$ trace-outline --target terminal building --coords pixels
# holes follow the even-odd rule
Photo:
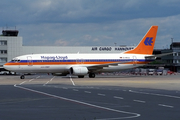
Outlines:
[[[0,37],[0,69],[2,70],[5,63],[11,60],[12,60],[12,58],[22,55],[28,54],[32,54],[51,53],[57,53],[61,54],[66,53],[102,53],[107,54],[114,53],[118,53],[133,49],[134,49],[134,46],[124,46],[126,45],[120,46],[23,46],[23,38],[19,36],[18,35],[19,31],[17,30],[4,30],[3,29],[2,34]]]
[[[172,42],[170,46],[170,49],[164,49],[160,52],[163,54],[164,53],[168,53],[173,52],[173,54],[165,56],[164,55],[161,59],[164,64],[165,62],[165,67],[168,67],[171,71],[180,72],[180,42]]]

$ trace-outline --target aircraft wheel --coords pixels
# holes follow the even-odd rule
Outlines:
[[[23,75],[21,75],[20,78],[23,79],[26,77]]]
[[[89,78],[95,78],[95,73],[90,73],[89,76]]]

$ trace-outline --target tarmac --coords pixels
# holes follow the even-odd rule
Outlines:
[[[0,120],[7,120],[11,119],[24,120],[37,120],[41,119],[46,120],[123,120],[129,119],[136,120],[180,120],[180,115],[179,113],[180,109],[180,74],[173,75],[161,76],[138,76],[126,74],[116,75],[99,75],[95,78],[87,78],[89,77],[81,78],[74,77],[69,76],[65,77],[48,75],[44,74],[37,74],[35,75],[27,75],[25,79],[20,79],[18,75],[15,76],[13,75],[0,76]]]
[[[77,78],[76,76],[72,77],[73,81],[75,81],[75,84],[81,86],[104,86],[122,86],[126,87],[145,88],[157,89],[170,90],[180,90],[180,74],[176,73],[175,75],[164,75],[160,76],[155,75],[151,76],[147,76],[141,75],[143,76],[135,75],[128,75],[130,74],[124,75],[98,75],[95,79],[91,78],[85,77],[87,78],[81,79]],[[0,85],[12,85],[20,83],[24,80],[34,78],[30,75],[26,76],[26,79],[19,79],[19,75],[14,76],[12,75],[7,76],[1,75],[0,78]],[[69,81],[69,76],[65,77],[62,77],[61,81],[68,85],[72,85],[72,82]],[[58,84],[60,82],[58,81],[53,81],[50,83],[54,84]],[[54,77],[50,75],[51,76],[49,76],[45,74],[40,74],[39,76],[41,76]],[[61,76],[55,76],[57,78]],[[31,82],[30,84],[32,84]]]

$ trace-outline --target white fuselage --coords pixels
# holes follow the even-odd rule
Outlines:
[[[44,73],[68,73],[70,68],[73,67],[79,67],[77,66],[83,67],[87,67],[89,71],[91,71],[95,73],[98,72],[108,72],[119,71],[124,69],[128,69],[144,65],[145,64],[150,61],[146,61],[145,58],[146,55],[138,54],[125,54],[121,53],[119,54],[32,54],[21,56],[15,58],[11,61],[5,64],[4,66],[6,70],[22,73],[39,73],[37,72]],[[113,63],[119,63],[114,65]]]

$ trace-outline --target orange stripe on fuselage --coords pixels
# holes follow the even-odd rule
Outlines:
[[[118,62],[85,62],[81,63],[71,62],[35,62],[33,63],[7,63],[4,65],[9,65],[9,66],[13,65],[11,66],[16,65],[80,65],[84,64],[89,65],[95,64],[100,65],[107,64],[116,63]],[[122,61],[122,64],[145,64],[149,63],[144,61],[142,62],[136,61],[138,62],[129,62],[123,63]],[[119,64],[121,64],[120,62]]]
[[[74,62],[36,62],[28,63],[22,62],[24,63],[7,63],[4,65],[30,65],[28,64],[35,65],[69,65],[84,64],[105,64],[116,63],[118,62],[84,62],[80,63]]]

